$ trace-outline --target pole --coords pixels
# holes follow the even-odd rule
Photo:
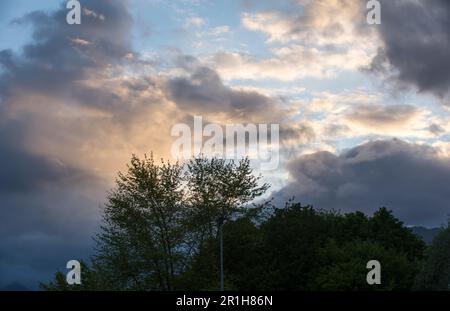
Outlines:
[[[221,222],[220,227],[220,290],[223,291],[224,291],[224,267],[223,248],[223,222]]]

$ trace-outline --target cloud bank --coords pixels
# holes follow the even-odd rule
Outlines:
[[[444,223],[450,211],[448,185],[450,181],[450,164],[447,158],[440,157],[438,150],[428,146],[407,143],[399,140],[381,140],[369,142],[348,150],[338,155],[328,152],[320,152],[300,157],[290,162],[288,166],[291,180],[284,188],[275,194],[277,201],[281,203],[293,196],[305,204],[312,204],[319,208],[340,210],[346,212],[359,210],[371,214],[377,209],[384,206],[394,211],[395,215],[410,225],[420,225],[431,226]]]

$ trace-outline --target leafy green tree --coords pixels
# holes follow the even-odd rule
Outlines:
[[[63,273],[57,273],[53,282],[41,286],[48,290],[217,290],[219,283],[219,248],[218,237],[219,227],[223,225],[225,272],[225,290],[377,290],[410,289],[424,257],[425,244],[385,208],[381,208],[370,217],[360,212],[342,214],[289,202],[282,208],[273,207],[270,201],[257,206],[254,202],[269,188],[267,184],[259,185],[261,176],[253,176],[248,158],[238,162],[203,158],[194,159],[185,165],[165,163],[155,164],[153,157],[141,159],[133,156],[127,172],[118,176],[115,187],[108,195],[101,232],[96,236],[96,251],[89,266],[82,264],[82,286],[67,286]],[[421,288],[444,288],[449,278],[449,234],[448,229],[436,239],[420,277]],[[369,286],[366,281],[367,262],[374,259],[380,261],[382,268],[382,285]]]
[[[444,227],[439,234],[434,239],[428,251],[428,256],[423,266],[421,271],[417,277],[415,287],[416,289],[425,290],[450,290],[450,222],[445,229]]]
[[[268,216],[258,221],[251,217],[244,217],[228,222],[225,226],[225,289],[234,290],[402,290],[411,288],[423,254],[416,254],[417,249],[423,249],[423,244],[419,239],[416,245],[415,236],[405,227],[387,209],[379,209],[372,218],[358,212],[341,215],[339,213],[314,209],[310,206],[289,203],[283,208],[276,208],[269,205],[260,210]],[[193,290],[205,290],[216,289],[218,265],[218,246],[214,238],[205,243],[200,252],[194,259],[191,268],[184,276],[185,288]],[[382,285],[369,286],[366,281],[366,276],[369,271],[366,267],[368,261],[375,259],[380,261],[382,266]],[[389,232],[394,243],[386,238],[385,232]]]
[[[88,271],[97,276],[85,286],[72,287],[69,289],[136,290],[178,290],[183,282],[183,275],[192,264],[193,258],[198,255],[205,241],[217,245],[217,235],[218,223],[247,213],[248,204],[267,190],[268,184],[258,185],[260,177],[254,177],[248,158],[238,162],[203,158],[194,159],[185,165],[167,163],[162,161],[158,166],[152,157],[137,158],[133,156],[126,173],[119,173],[115,187],[108,195],[103,214],[103,222],[100,233],[95,237],[96,251]],[[68,289],[61,274],[57,274],[54,281],[47,285],[42,286],[46,289]]]
[[[188,203],[191,208],[191,219],[197,230],[194,230],[200,235],[195,237],[201,246],[203,241],[209,238],[216,237],[218,232],[218,222],[223,222],[233,216],[239,216],[246,212],[249,203],[266,192],[269,187],[268,184],[259,185],[260,178],[253,175],[249,159],[245,158],[238,162],[215,158],[211,159],[202,157],[191,160],[187,165],[187,173]]]
[[[358,211],[353,213],[349,213],[337,218],[333,235],[335,236],[335,240],[341,243],[347,242],[352,240],[356,237],[361,240],[367,240],[374,237],[371,231],[370,221],[368,216],[361,212]]]
[[[321,267],[317,273],[315,279],[317,289],[338,291],[371,290],[407,290],[411,288],[417,271],[417,266],[415,262],[409,261],[405,254],[396,251],[392,249],[387,249],[378,242],[355,240],[340,245],[334,240],[330,240],[325,247],[320,250],[319,257]],[[369,285],[366,280],[366,276],[369,271],[365,266],[372,259],[378,260],[381,265],[381,284],[377,285]]]
[[[266,261],[265,265],[271,267],[266,270],[267,277],[266,281],[267,289],[282,290],[308,290],[312,289],[314,276],[319,267],[318,252],[320,248],[325,244],[333,229],[332,225],[335,215],[331,213],[325,213],[314,209],[310,206],[303,207],[299,204],[288,204],[285,208],[275,209],[272,217],[261,225],[261,233],[264,245],[264,260]]]
[[[225,282],[224,286],[226,290],[248,290],[270,288],[264,284],[267,276],[267,271],[270,271],[271,266],[265,266],[264,255],[259,228],[251,217],[246,216],[237,219],[231,220],[224,224],[224,243],[225,265]],[[199,254],[194,258],[191,268],[182,278],[183,283],[182,288],[190,290],[217,290],[218,284],[219,262],[219,245],[214,237],[205,242]]]
[[[185,217],[186,211],[183,201],[184,194],[182,168],[179,164],[162,163],[157,166],[152,157],[146,157],[142,160],[133,155],[126,174],[120,173],[116,181],[116,188],[111,191],[108,196],[108,201],[104,209],[104,220],[100,234],[96,237],[97,247],[93,262],[99,273],[104,279],[104,283],[110,285],[112,289],[149,290],[172,290],[175,277],[182,268],[185,225],[182,221]]]
[[[423,258],[426,246],[419,237],[412,233],[412,230],[404,226],[404,224],[393,215],[392,212],[383,207],[376,211],[373,216],[369,221],[370,234],[369,239],[375,242],[379,242],[384,247],[388,249],[390,248],[405,253],[410,260],[421,259]]]

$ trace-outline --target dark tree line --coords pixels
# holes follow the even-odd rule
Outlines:
[[[217,290],[219,286],[219,260],[218,223],[224,221],[225,289],[232,290],[374,290],[447,289],[450,277],[450,229],[443,230],[428,250],[425,244],[385,208],[380,208],[371,218],[360,212],[344,214],[317,209],[292,202],[281,208],[274,207],[270,201],[259,204],[252,203],[266,192],[269,186],[265,184],[260,185],[260,177],[254,176],[248,158],[238,162],[203,158],[195,159],[184,165],[163,162],[157,165],[152,157],[141,159],[133,157],[126,173],[118,176],[115,188],[108,194],[101,231],[95,238],[97,248],[89,263],[82,264],[82,285],[68,286],[62,273],[58,272],[52,282],[41,285],[44,290]],[[366,263],[373,259],[380,261],[382,268],[382,285],[369,286],[366,281]]]

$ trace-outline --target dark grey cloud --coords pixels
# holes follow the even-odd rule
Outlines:
[[[278,109],[276,100],[253,91],[234,90],[224,84],[218,73],[214,70],[199,63],[195,58],[188,56],[182,56],[178,61],[179,66],[191,73],[186,77],[176,77],[169,80],[166,84],[166,92],[169,98],[175,102],[180,108],[203,113],[220,112],[225,112],[237,118],[247,116],[245,117],[265,116],[271,119],[279,118],[281,111]]]
[[[442,126],[432,123],[428,128],[429,131],[433,134],[437,136],[438,136],[445,133],[446,132],[444,128]]]
[[[14,20],[14,23],[30,23],[33,27],[32,41],[23,47],[23,54],[17,55],[10,50],[0,51],[0,65],[3,70],[0,75],[0,143],[2,147],[0,173],[0,191],[27,190],[47,181],[60,183],[63,178],[73,178],[82,174],[75,169],[66,166],[57,159],[50,159],[34,154],[26,149],[27,134],[33,130],[29,126],[30,116],[9,118],[11,108],[14,108],[16,95],[33,95],[41,93],[47,95],[60,94],[59,100],[64,101],[73,96],[79,101],[95,106],[120,105],[118,96],[108,91],[78,84],[77,81],[88,78],[88,72],[99,71],[122,60],[125,55],[131,52],[130,35],[132,20],[126,7],[126,1],[113,0],[109,1],[94,0],[82,1],[83,13],[82,25],[67,25],[66,20],[67,10],[63,1],[60,9],[51,13],[36,11]],[[79,43],[75,40],[87,41],[86,45]]]
[[[132,20],[126,8],[126,1],[113,0],[109,1],[92,0],[80,1],[85,9],[81,25],[71,26],[66,23],[66,9],[63,1],[60,9],[52,13],[36,11],[14,20],[18,24],[29,23],[33,28],[32,41],[23,47],[22,53],[17,54],[10,50],[0,51],[0,265],[0,287],[16,280],[32,288],[36,288],[37,282],[48,280],[57,269],[64,269],[67,260],[84,258],[89,254],[92,244],[91,238],[99,223],[99,206],[106,190],[106,183],[93,172],[70,165],[61,158],[39,154],[30,149],[30,140],[36,137],[33,128],[39,120],[34,120],[33,113],[14,113],[22,95],[26,97],[29,105],[33,105],[32,96],[44,95],[62,103],[75,102],[95,107],[116,108],[122,103],[117,96],[108,90],[86,86],[78,82],[94,77],[110,66],[121,64],[128,53],[132,53],[130,46]]]
[[[225,84],[219,75],[215,70],[204,65],[192,56],[180,56],[177,61],[177,66],[189,73],[185,76],[169,78],[164,85],[164,93],[171,101],[175,102],[180,109],[185,111],[190,115],[183,121],[189,124],[193,121],[191,114],[207,116],[219,113],[227,116],[237,123],[252,123],[280,124],[280,139],[281,143],[292,141],[303,143],[310,141],[316,136],[312,127],[306,124],[299,123],[295,124],[289,119],[289,113],[284,97],[270,97],[254,91],[235,89]]]
[[[100,73],[109,66],[118,64],[126,61],[125,56],[132,52],[130,35],[132,24],[132,19],[128,12],[125,1],[114,0],[110,1],[92,0],[94,1],[82,1],[83,13],[81,25],[69,25],[66,21],[66,15],[68,11],[63,2],[60,9],[52,13],[36,11],[14,20],[13,23],[20,24],[31,24],[33,28],[32,42],[24,46],[22,55],[16,55],[9,50],[0,51],[0,64],[4,72],[0,79],[0,92],[4,96],[22,92],[24,88],[29,92],[64,95],[67,99],[72,97],[82,101],[84,95],[89,105],[98,105],[97,101],[89,101],[93,96],[93,90],[78,83],[90,76]],[[109,94],[109,98],[113,99],[109,104],[114,105],[114,95]],[[97,98],[106,95],[104,90]]]
[[[429,92],[441,97],[448,95],[450,90],[450,62],[447,57],[450,53],[450,2],[446,0],[419,0],[415,1],[395,0],[382,0],[382,21],[378,28],[384,47],[380,49],[371,66],[373,71],[387,73],[401,84],[414,86],[421,92]]]
[[[0,155],[0,194],[5,193],[20,193],[24,194],[41,190],[50,183],[67,184],[87,181],[97,178],[82,170],[68,165],[56,158],[48,158],[44,156],[35,154],[26,149],[23,142],[26,129],[25,125],[15,121],[9,121],[0,126],[0,144],[2,148]]]
[[[54,184],[48,185],[46,190],[22,193],[0,193],[0,288],[12,282],[17,281],[32,289],[37,289],[38,284],[49,280],[57,270],[66,271],[65,265],[68,260],[75,259],[86,259],[92,252],[92,236],[96,231],[100,220],[98,202],[79,194],[79,185],[72,183],[70,187]]]
[[[446,222],[447,216],[450,212],[450,195],[448,188],[450,181],[450,162],[448,158],[441,158],[433,148],[421,145],[411,144],[397,140],[388,141],[374,141],[356,147],[337,155],[327,152],[320,152],[304,156],[292,161],[288,166],[291,177],[291,182],[274,195],[279,203],[293,196],[304,204],[312,204],[319,208],[340,210],[345,212],[359,210],[372,214],[377,208],[385,206],[393,210],[396,216],[411,225],[437,226]]]
[[[103,194],[104,184],[95,174],[69,165],[60,159],[46,157],[27,150],[24,137],[27,131],[26,124],[8,120],[1,120],[0,131],[0,281],[0,288],[11,282],[18,281],[35,290],[39,281],[46,281],[58,269],[63,269],[65,262],[71,259],[85,258],[91,248],[91,237],[99,220],[98,202],[80,193],[90,192],[82,189],[97,189],[99,198]]]

